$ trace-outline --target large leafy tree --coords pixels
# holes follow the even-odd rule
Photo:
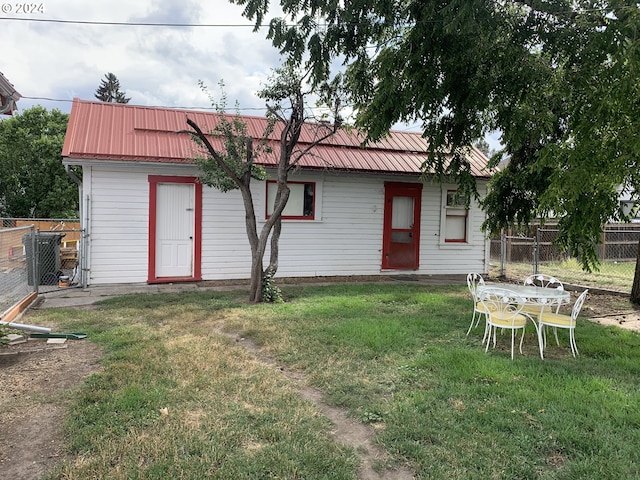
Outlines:
[[[96,89],[95,96],[98,100],[105,102],[120,103],[126,104],[130,101],[130,97],[126,97],[124,93],[120,89],[120,83],[115,74],[108,72],[105,76],[105,78],[101,80],[100,86]]]
[[[66,173],[61,161],[61,153],[68,120],[68,115],[56,109],[49,111],[41,106],[35,106],[0,122],[0,216],[26,218],[75,218],[78,214],[78,199],[77,186]]]
[[[239,114],[231,118],[225,115],[226,98],[224,94],[221,102],[212,101],[218,112],[218,125],[210,132],[205,132],[191,119],[186,120],[193,138],[203,148],[205,155],[195,160],[201,170],[200,177],[203,183],[225,192],[236,189],[241,193],[245,210],[245,225],[252,256],[250,289],[249,300],[256,303],[264,300],[263,283],[277,273],[279,254],[279,241],[282,229],[282,213],[287,205],[290,194],[288,183],[289,175],[303,157],[311,153],[314,146],[333,135],[342,126],[340,92],[335,83],[326,83],[317,90],[320,105],[326,108],[320,122],[308,123],[314,115],[307,105],[308,98],[314,95],[314,90],[305,87],[307,77],[289,64],[276,70],[258,96],[266,101],[268,114],[267,128],[259,140],[248,136],[246,125]],[[259,231],[250,182],[252,178],[264,180],[268,177],[264,168],[256,163],[262,155],[276,155],[275,178],[277,186],[272,212]],[[303,145],[299,145],[299,140],[304,127],[309,137]],[[269,265],[265,270],[263,258],[270,245]],[[222,148],[215,148],[211,137],[222,139]]]
[[[640,192],[640,136],[640,8],[638,2],[626,0],[545,0],[541,1],[453,0],[377,0],[340,2],[336,0],[280,1],[285,17],[270,19],[268,37],[295,61],[308,63],[317,80],[330,76],[332,62],[339,56],[344,62],[349,91],[357,113],[357,124],[368,131],[369,139],[378,139],[397,121],[420,121],[431,146],[424,170],[456,177],[462,188],[474,193],[475,186],[461,152],[491,130],[501,130],[504,149],[495,159],[509,157],[508,167],[494,177],[485,205],[489,215],[484,227],[491,232],[506,226],[525,225],[538,217],[554,216],[559,223],[561,245],[579,255],[586,269],[597,267],[595,248],[605,221],[624,218],[618,202],[616,186]],[[232,0],[245,6],[244,15],[260,25],[268,14],[268,0]],[[640,261],[631,294],[632,301],[640,304]]]

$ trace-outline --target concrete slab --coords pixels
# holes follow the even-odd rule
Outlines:
[[[242,290],[246,288],[245,284],[233,285],[223,285],[206,282],[198,282],[196,283],[161,284],[123,284],[104,286],[91,286],[86,289],[71,287],[44,293],[39,296],[39,303],[31,307],[40,309],[49,308],[61,308],[86,307],[102,300],[134,293],[160,293],[205,290]]]

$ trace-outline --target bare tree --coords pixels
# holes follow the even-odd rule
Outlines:
[[[254,140],[247,135],[246,126],[238,112],[232,121],[223,113],[227,98],[223,95],[223,105],[213,103],[219,114],[218,126],[209,134],[223,139],[224,151],[219,151],[214,148],[208,135],[191,119],[186,119],[194,140],[207,151],[207,156],[196,160],[201,170],[200,178],[204,184],[226,191],[239,188],[242,196],[245,210],[245,224],[252,256],[250,292],[249,301],[257,303],[263,301],[263,282],[266,276],[270,278],[278,271],[279,241],[282,229],[281,218],[290,196],[288,181],[290,172],[296,168],[301,158],[311,153],[316,145],[336,133],[342,124],[339,78],[315,91],[328,111],[323,121],[309,123],[311,117],[305,114],[306,100],[315,90],[305,91],[306,75],[299,73],[294,67],[286,66],[275,70],[267,85],[258,95],[267,102],[267,128],[254,148]],[[278,145],[279,151],[276,173],[277,189],[274,202],[273,211],[258,234],[255,208],[250,188],[251,177],[263,180],[267,178],[265,169],[255,163],[261,155],[271,151],[269,140],[277,124],[280,128]],[[303,127],[313,132],[313,139],[301,148],[297,147]],[[270,264],[264,270],[264,256],[270,239]]]

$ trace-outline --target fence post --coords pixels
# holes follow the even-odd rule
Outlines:
[[[35,292],[39,293],[39,289],[41,281],[40,276],[40,268],[41,270],[40,259],[39,243],[37,240],[39,233],[39,229],[35,229],[35,225],[31,236],[32,247],[32,251],[34,256],[33,260],[34,270],[34,282]]]
[[[533,259],[534,263],[533,268],[533,274],[535,275],[539,273],[539,265],[540,243],[540,229],[536,227],[536,235],[534,241],[534,246]]]
[[[79,252],[80,260],[78,263],[78,267],[80,275],[81,283],[83,289],[86,289],[88,284],[87,252],[88,235],[87,234],[86,228],[81,229],[80,251]]]
[[[504,229],[501,229],[501,233],[500,254],[501,265],[500,270],[500,276],[504,277],[506,274],[505,259],[506,261],[506,236],[504,232]]]

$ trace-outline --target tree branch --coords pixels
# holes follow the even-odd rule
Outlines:
[[[220,168],[241,188],[245,185],[242,179],[236,175],[234,171],[225,163],[221,155],[214,149],[209,140],[197,124],[191,119],[187,118],[186,123],[194,130],[188,132],[193,136],[197,138],[205,147],[210,156],[214,159]]]

